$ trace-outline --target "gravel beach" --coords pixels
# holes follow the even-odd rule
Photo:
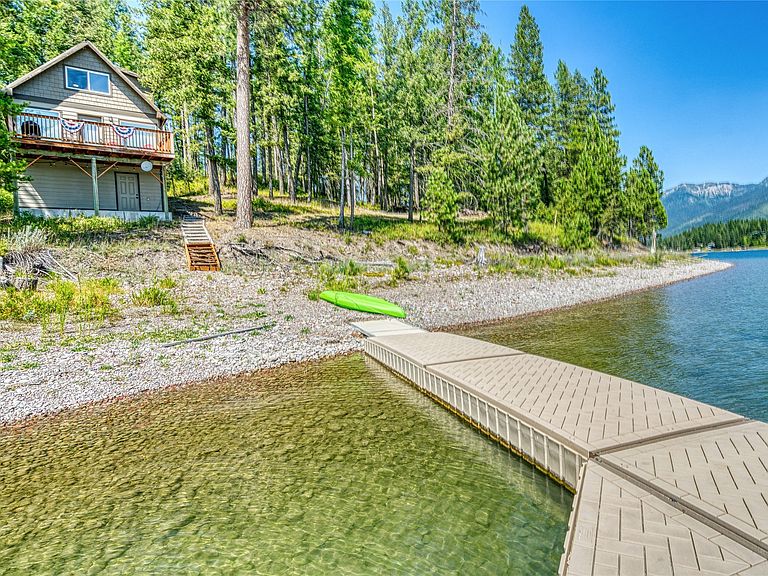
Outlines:
[[[4,347],[15,361],[0,372],[0,424],[8,424],[88,403],[122,397],[152,389],[261,370],[292,362],[302,362],[361,349],[361,340],[353,334],[347,322],[367,316],[306,298],[312,282],[279,270],[252,276],[191,273],[184,277],[184,290],[190,294],[207,294],[206,298],[191,298],[184,303],[191,310],[220,305],[222,317],[227,315],[226,306],[253,307],[259,314],[240,314],[234,324],[215,324],[210,331],[259,327],[257,331],[168,347],[156,339],[129,338],[126,334],[141,335],[141,331],[179,329],[187,320],[164,316],[150,311],[122,326],[122,332],[90,339],[87,345],[66,346],[49,343],[41,346],[33,334],[2,335]],[[376,294],[399,303],[409,314],[408,321],[423,328],[438,329],[462,324],[487,322],[615,297],[723,270],[730,265],[712,260],[697,259],[669,262],[657,267],[629,266],[613,268],[601,274],[574,276],[552,274],[534,278],[509,275],[478,275],[470,266],[459,266],[423,275],[396,288],[377,290]]]

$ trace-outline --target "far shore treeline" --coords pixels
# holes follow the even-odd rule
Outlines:
[[[558,246],[569,249],[616,243],[629,236],[651,244],[667,219],[662,203],[663,174],[647,146],[630,163],[621,153],[608,80],[599,67],[585,74],[560,60],[553,78],[546,78],[539,29],[527,6],[520,11],[513,45],[496,47],[478,23],[479,3],[475,0],[405,0],[396,19],[384,3],[377,12],[371,0],[142,0],[135,9],[124,0],[16,0],[0,4],[0,84],[8,83],[85,38],[92,41],[119,65],[136,71],[172,120],[178,154],[171,171],[175,181],[204,178],[220,214],[222,186],[238,187],[237,225],[252,224],[252,193],[282,194],[294,201],[323,199],[340,205],[340,227],[353,225],[355,203],[422,215],[436,223],[444,239],[461,240],[466,224],[465,211],[487,211],[501,237],[533,239],[544,231],[558,238]],[[11,162],[13,148],[4,125],[0,137],[0,187],[10,189],[22,165]],[[7,97],[0,105],[0,114],[11,110]]]
[[[677,250],[689,250],[708,247],[716,249],[729,248],[737,248],[764,247],[768,246],[768,219],[740,219],[724,222],[708,223],[669,237],[662,240],[662,245],[667,248]]]

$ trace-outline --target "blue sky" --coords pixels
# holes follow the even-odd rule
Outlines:
[[[528,2],[529,8],[540,26],[547,72],[551,78],[559,58],[588,76],[596,65],[602,68],[609,80],[621,136],[622,152],[631,159],[643,143],[651,148],[665,173],[667,188],[683,182],[728,181],[743,183],[759,182],[768,175],[768,45],[764,29],[768,21],[768,3],[630,2]],[[521,1],[481,1],[481,22],[496,44],[507,50],[513,38]],[[399,13],[398,2],[388,2],[393,13]]]

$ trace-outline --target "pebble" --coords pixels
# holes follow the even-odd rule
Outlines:
[[[41,351],[17,347],[14,365],[33,367],[0,370],[0,425],[13,423],[35,416],[53,413],[87,404],[169,386],[253,372],[295,362],[306,362],[362,349],[362,341],[353,335],[348,321],[366,319],[367,315],[336,308],[326,303],[311,301],[305,296],[311,286],[299,278],[288,292],[278,289],[285,281],[279,272],[272,279],[252,281],[239,276],[219,276],[215,297],[231,306],[233,316],[244,303],[259,303],[267,316],[258,322],[274,322],[274,327],[257,332],[165,348],[151,339],[137,343],[117,338],[84,351],[53,345]],[[409,313],[408,322],[426,329],[492,321],[614,297],[636,291],[669,284],[725,269],[731,265],[713,260],[697,259],[693,261],[669,262],[657,267],[629,266],[609,269],[610,274],[586,276],[545,276],[538,278],[522,278],[511,275],[479,275],[468,265],[434,270],[427,276],[375,293],[399,304]],[[145,330],[184,327],[189,318],[158,315],[141,318]],[[207,277],[190,273],[185,282],[190,293],[205,293]],[[126,318],[118,328],[123,334],[138,329],[138,320]],[[12,335],[17,341],[34,339],[32,332]],[[6,331],[0,345],[10,345]],[[243,320],[245,326],[254,325],[253,320]],[[205,299],[196,304],[207,307]],[[283,315],[289,309],[290,319]]]

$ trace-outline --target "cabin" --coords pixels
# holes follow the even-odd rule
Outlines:
[[[149,216],[164,220],[170,219],[165,179],[166,166],[174,159],[173,137],[167,126],[167,119],[141,84],[137,74],[114,65],[92,42],[83,41],[3,88],[18,103],[24,105],[23,112],[6,120],[18,146],[18,157],[26,162],[26,178],[20,181],[14,200],[14,209],[46,217],[79,215],[112,216],[128,220]]]

